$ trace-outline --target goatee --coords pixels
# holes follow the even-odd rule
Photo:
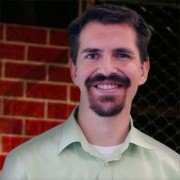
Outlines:
[[[126,98],[127,90],[131,84],[129,78],[126,76],[113,73],[108,76],[104,76],[103,74],[97,74],[96,76],[87,78],[85,82],[88,92],[89,104],[90,108],[98,115],[104,117],[109,117],[114,116],[118,114],[123,110],[125,103]],[[113,95],[104,95],[97,97],[99,96],[94,95],[90,88],[94,87],[97,83],[102,83],[103,81],[107,81],[113,84],[116,84],[121,90],[122,96],[119,98],[112,94]]]

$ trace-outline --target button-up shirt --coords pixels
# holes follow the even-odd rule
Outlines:
[[[7,157],[3,168],[1,180],[111,180],[158,180],[173,180],[180,179],[180,155],[161,143],[155,140],[136,129],[133,124],[131,119],[131,128],[128,135],[125,140],[121,149],[116,151],[111,155],[106,158],[101,154],[88,142],[86,138],[75,119],[75,109],[66,122],[34,138],[11,151]]]

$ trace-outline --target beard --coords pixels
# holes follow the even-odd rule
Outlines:
[[[107,96],[109,95],[98,97],[97,97],[91,94],[89,94],[89,100],[90,108],[97,114],[102,117],[109,117],[114,116],[120,113],[123,109],[125,104],[126,94],[125,92],[121,99],[118,101],[116,97],[112,95],[113,96]]]
[[[101,74],[99,74],[91,78],[92,77],[90,77],[86,79],[85,84],[87,88],[88,93],[89,107],[98,115],[102,117],[109,117],[114,116],[120,113],[124,108],[126,99],[127,91],[127,90],[131,83],[128,77],[124,75],[110,74],[109,76],[105,76]],[[95,88],[96,83],[100,83],[104,81],[108,81],[113,84],[117,84],[120,91],[121,91],[120,94],[116,95],[109,95],[105,94],[101,95],[97,95],[94,93],[93,92],[92,88]]]

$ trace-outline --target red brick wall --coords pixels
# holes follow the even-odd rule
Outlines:
[[[68,65],[69,49],[69,45],[66,32],[65,30],[24,26],[9,24],[0,24],[0,169],[2,169],[3,163],[7,153],[15,147],[27,140],[55,126],[60,123],[64,122],[74,107],[78,103],[79,97],[79,90],[74,85],[71,80]]]

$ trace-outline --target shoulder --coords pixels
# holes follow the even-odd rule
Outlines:
[[[73,122],[75,122],[74,115],[74,110],[69,117],[65,122],[60,124],[53,128],[35,137],[19,146],[12,150],[8,155],[9,156],[16,156],[23,157],[23,158],[27,155],[47,156],[50,154],[55,156],[56,155],[58,154],[60,144],[64,144],[64,143],[66,140],[65,136],[66,137],[74,126]]]
[[[135,128],[133,128],[133,134],[132,132],[133,138],[133,143],[131,139],[131,141],[135,146],[132,147],[136,147],[136,156],[137,154],[140,158],[141,157],[151,163],[153,167],[162,167],[163,171],[165,171],[165,173],[170,172],[180,175],[179,166],[180,168],[180,155],[176,152],[167,146],[153,138],[147,135]]]
[[[35,155],[36,154],[40,154],[42,155],[47,153],[51,151],[51,153],[56,153],[58,145],[59,145],[61,135],[63,127],[64,124],[61,124],[31,139],[17,147],[11,151],[8,155],[8,156],[13,157],[11,156],[16,156],[20,155],[22,157],[26,157],[26,155],[30,155],[31,154]]]
[[[148,149],[152,149],[152,151],[157,153],[161,156],[169,157],[170,158],[180,160],[180,155],[176,152],[164,144],[155,139],[144,133],[135,128],[134,129],[138,135],[138,136],[142,141],[144,143],[150,148]]]
[[[27,179],[28,173],[33,169],[37,167],[38,167],[37,163],[43,163],[45,159],[46,161],[51,158],[55,158],[57,155],[58,147],[60,140],[61,132],[63,128],[63,125],[59,125],[54,128],[53,128],[38,136],[26,142],[12,150],[6,157],[2,172],[2,178],[5,179]]]

